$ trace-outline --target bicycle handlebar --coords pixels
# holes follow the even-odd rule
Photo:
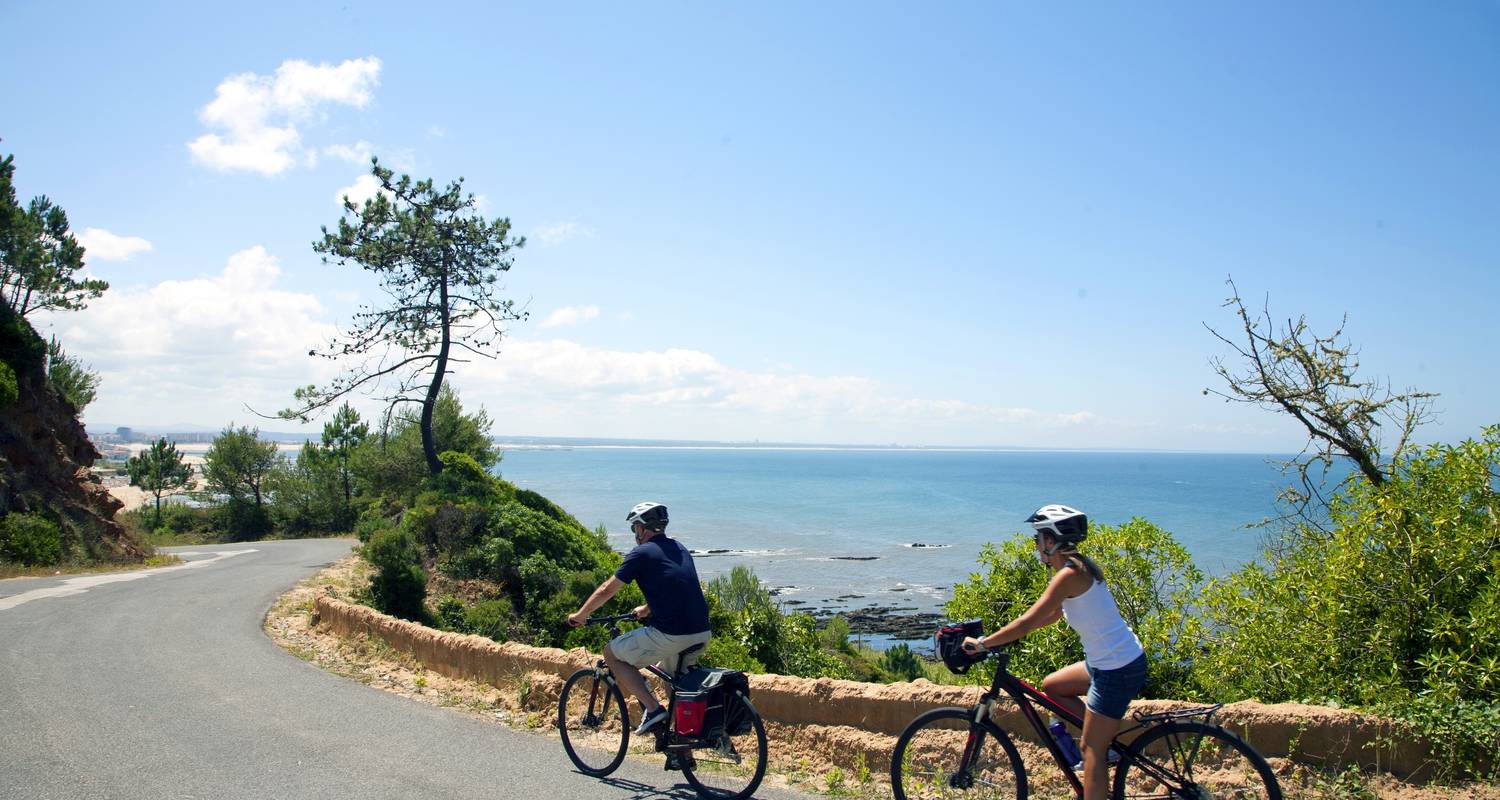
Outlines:
[[[633,611],[625,614],[594,617],[588,618],[585,623],[589,625],[596,624],[611,624],[624,621],[637,619]]]

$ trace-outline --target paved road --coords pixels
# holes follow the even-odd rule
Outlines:
[[[665,773],[658,762],[628,762],[607,782],[574,773],[556,740],[512,730],[393,695],[332,675],[287,654],[265,636],[259,624],[274,599],[299,580],[347,553],[349,542],[308,540],[178,549],[192,566],[148,573],[0,581],[0,798],[254,798],[378,799],[439,798],[695,798],[678,773]],[[758,797],[805,797],[768,790]]]

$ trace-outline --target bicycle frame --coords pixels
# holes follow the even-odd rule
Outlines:
[[[643,668],[660,679],[664,685],[667,695],[667,723],[653,731],[656,752],[690,751],[702,737],[688,737],[679,735],[675,729],[677,693],[676,679],[653,663]],[[608,624],[611,641],[620,635],[618,622],[635,619],[634,614],[623,614],[611,617],[590,618],[589,623]],[[603,675],[603,680],[614,685],[617,680],[605,659],[601,658],[596,662],[596,667]],[[596,682],[591,688],[589,708],[591,713],[600,687]],[[633,698],[626,698],[627,703]]]
[[[987,721],[998,728],[991,718],[994,705],[1002,691],[1012,699],[1039,739],[1048,749],[1058,767],[1067,779],[1078,796],[1082,797],[1083,789],[1080,775],[1076,773],[1051,733],[1036,707],[1037,704],[1060,719],[1082,730],[1083,720],[1048,695],[1008,672],[1010,653],[993,654],[998,663],[990,689],[983,695],[975,708],[975,722]],[[1145,728],[1148,723],[1143,722],[1117,733],[1111,744],[1120,754],[1120,765],[1129,764],[1165,784],[1172,784],[1179,781],[1173,774],[1120,740],[1119,736]],[[976,734],[971,732],[962,761],[962,770],[966,772],[973,762]]]

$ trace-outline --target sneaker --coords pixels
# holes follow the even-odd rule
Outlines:
[[[663,706],[659,706],[655,711],[645,714],[640,724],[635,730],[635,735],[640,736],[646,734],[658,726],[666,722],[668,715],[667,708]]]
[[[691,753],[683,753],[669,752],[666,757],[666,761],[664,767],[664,771],[683,771],[684,766],[691,767],[695,767],[696,765],[692,757]]]

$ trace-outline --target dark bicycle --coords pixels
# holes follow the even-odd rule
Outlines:
[[[667,769],[680,769],[689,783],[700,796],[717,800],[741,800],[750,796],[762,782],[767,764],[767,739],[763,721],[751,703],[741,673],[722,670],[682,669],[685,658],[703,648],[699,643],[679,653],[677,671],[671,675],[654,665],[645,668],[662,680],[668,691],[667,722],[653,729],[654,751],[667,753]],[[557,725],[568,757],[580,771],[599,778],[614,772],[625,759],[633,726],[624,696],[602,657],[595,666],[581,669],[568,678],[560,695]],[[619,622],[636,619],[633,614],[589,618],[587,624],[608,624],[611,641],[620,634]]]
[[[931,798],[1001,798],[1024,800],[1028,793],[1027,769],[1010,735],[993,720],[992,713],[1002,691],[1012,699],[1077,794],[1082,795],[1081,770],[1077,773],[1050,732],[1036,706],[1081,730],[1082,720],[1043,693],[1008,672],[1009,652],[993,651],[987,655],[999,661],[992,685],[974,707],[940,707],[917,716],[899,736],[891,760],[891,781],[896,800],[927,800]],[[1135,725],[1121,732],[1111,745],[1118,753],[1111,798],[1167,799],[1250,798],[1280,800],[1283,794],[1266,759],[1236,735],[1212,721],[1222,704],[1132,716]]]

